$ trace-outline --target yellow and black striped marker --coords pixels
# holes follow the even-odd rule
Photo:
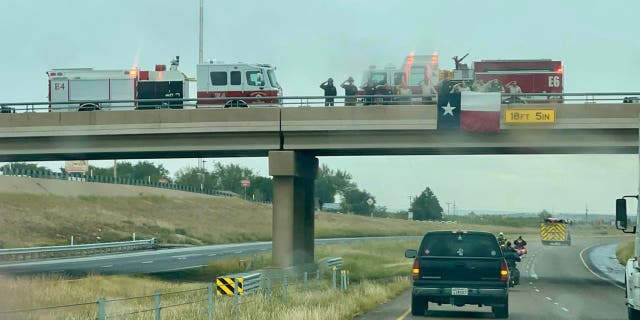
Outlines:
[[[567,239],[566,225],[561,223],[543,223],[541,226],[541,237],[543,241],[566,241]]]
[[[216,283],[217,291],[216,289],[217,296],[227,295],[230,296],[234,295],[235,281],[233,281],[237,279],[237,283],[238,287],[237,294],[242,296],[244,292],[243,289],[243,281],[244,279],[240,277],[236,278],[224,277],[219,277],[216,279]]]

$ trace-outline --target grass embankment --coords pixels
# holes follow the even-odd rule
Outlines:
[[[345,245],[327,245],[317,247],[317,256],[342,256],[353,281],[347,292],[332,291],[326,281],[320,291],[310,282],[310,290],[304,292],[300,284],[291,284],[286,303],[275,287],[273,297],[268,301],[261,295],[242,297],[237,319],[349,319],[396,296],[411,285],[407,277],[412,261],[403,257],[403,250],[417,246],[416,241],[395,241],[383,242],[371,241]],[[153,276],[93,276],[71,281],[55,276],[0,279],[0,310],[6,310],[94,301],[101,297],[109,299],[153,295],[154,291],[173,292],[206,287],[205,282],[178,283],[173,281],[165,281]],[[162,319],[204,319],[207,314],[206,301],[162,310]],[[97,305],[43,313],[30,313],[31,319],[46,318],[83,319],[96,317]],[[107,314],[112,315],[153,308],[153,297],[107,303]],[[191,293],[162,296],[162,306],[168,306],[206,298],[206,289]],[[215,319],[229,319],[233,316],[230,298],[217,297],[215,307]],[[234,261],[213,263],[206,271],[210,272],[208,281],[212,281],[219,272],[234,272]],[[149,312],[125,317],[129,319],[148,319],[153,315]],[[15,318],[30,319],[24,313]]]
[[[634,253],[634,240],[630,240],[632,241],[627,241],[619,243],[616,249],[616,257],[620,264],[625,265],[630,258],[633,257]]]
[[[209,244],[271,240],[272,206],[252,203],[233,198],[170,198],[159,196],[105,197],[89,196],[69,197],[49,195],[0,193],[0,247],[14,247],[67,244],[72,234],[77,243],[87,243],[128,240],[134,231],[139,239],[155,237],[163,243]],[[400,235],[423,235],[427,230],[442,229],[477,229],[495,232],[502,231],[509,234],[529,234],[539,232],[535,228],[488,225],[482,226],[466,224],[446,225],[428,222],[418,222],[395,219],[375,218],[319,212],[315,218],[315,236],[319,238]]]

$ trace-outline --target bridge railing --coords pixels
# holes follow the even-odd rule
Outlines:
[[[49,258],[62,257],[77,256],[97,253],[112,252],[117,252],[148,249],[154,249],[157,245],[157,239],[150,239],[148,240],[141,240],[117,242],[100,243],[57,246],[50,246],[22,248],[0,249],[0,261],[14,261]]]
[[[243,97],[196,98],[182,99],[173,98],[159,99],[111,100],[91,100],[59,102],[38,101],[32,102],[0,102],[0,113],[46,112],[107,110],[111,111],[126,110],[171,109],[250,107],[296,107],[341,106],[349,105],[358,106],[397,105],[433,105],[437,103],[438,95],[376,95],[343,96],[327,97],[319,95],[309,96],[284,96],[262,97],[251,96]],[[587,92],[580,93],[526,93],[518,94],[502,93],[502,100],[504,104],[538,103],[562,103],[566,104],[603,103],[640,103],[640,92],[603,92],[599,93]]]
[[[89,174],[71,173],[64,173],[36,170],[10,169],[6,167],[0,167],[0,175],[47,179],[83,182],[91,182],[115,184],[150,187],[195,193],[204,194],[213,196],[242,198],[242,196],[233,192],[220,190],[210,189],[172,183],[163,183],[140,179],[116,178],[109,176],[97,176]],[[249,197],[243,200],[263,204],[270,204],[270,201],[266,201],[256,200]]]

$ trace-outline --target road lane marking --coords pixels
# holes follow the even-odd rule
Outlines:
[[[104,266],[100,267],[102,268],[109,268],[113,266],[114,265],[106,265]]]
[[[405,311],[401,316],[396,319],[397,320],[403,320],[411,311],[411,309],[409,309]]]
[[[212,254],[207,255],[210,257],[212,257],[218,255],[215,253]]]
[[[626,288],[619,285],[617,283],[610,279],[601,276],[595,272],[587,265],[583,255],[587,250],[599,245],[600,244],[597,244],[590,246],[583,249],[579,254],[579,256],[583,264],[588,271],[598,278],[607,282],[623,290],[626,290]]]
[[[186,255],[181,255],[171,256],[172,258],[185,259],[188,257],[190,257],[201,256],[205,254],[184,254]]]
[[[185,260],[188,258],[184,257],[177,257],[178,260]]]
[[[561,309],[566,312],[570,311],[565,307],[562,307]]]
[[[547,297],[544,298],[548,300],[548,301],[552,301],[553,299],[547,296]]]
[[[559,303],[558,302],[554,302],[554,305],[559,305]]]
[[[143,264],[147,264],[155,262],[153,261],[145,261],[140,263],[142,263]]]
[[[237,254],[241,253],[244,251],[235,251],[232,253]]]
[[[535,290],[538,294],[540,291],[540,290],[536,288]]]

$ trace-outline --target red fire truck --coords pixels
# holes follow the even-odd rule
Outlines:
[[[264,105],[278,105],[280,100],[273,97],[282,96],[282,90],[276,78],[275,71],[275,67],[267,64],[258,64],[236,63],[230,64],[209,62],[211,63],[198,64],[197,69],[197,85],[198,107],[242,107]],[[207,98],[218,98],[214,100],[203,100]]]
[[[175,98],[188,98],[188,87],[187,78],[182,72],[178,71],[179,57],[171,61],[171,67],[167,71],[165,65],[157,65],[153,71],[140,70],[136,68],[111,70],[95,70],[91,68],[76,68],[54,69],[47,72],[49,79],[49,111],[80,111],[103,110],[122,110],[168,108],[183,108],[182,103],[173,101],[147,102],[142,101],[134,104],[130,102],[116,102],[123,100]]]
[[[521,102],[535,102],[562,101],[562,97],[552,95],[555,93],[560,95],[563,91],[563,67],[561,61],[546,59],[508,60],[482,60],[473,63],[473,69],[468,68],[466,64],[459,63],[465,58],[459,59],[455,56],[456,67],[452,74],[452,78],[447,79],[443,90],[450,90],[455,84],[465,81],[471,86],[483,91],[498,91],[510,93],[509,85],[517,85],[523,93],[550,93],[550,96],[541,96],[516,98]]]

